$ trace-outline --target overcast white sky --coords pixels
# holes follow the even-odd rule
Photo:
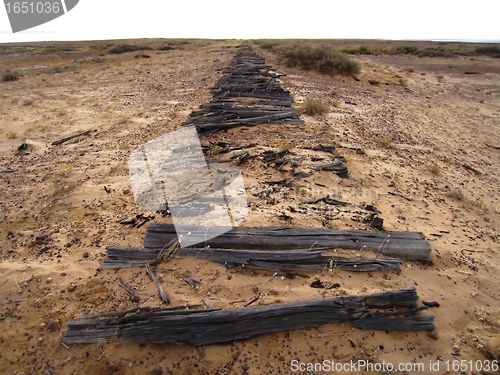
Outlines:
[[[231,1],[227,0],[198,1],[189,0],[80,0],[79,4],[67,14],[48,23],[26,31],[12,34],[5,8],[0,5],[0,42],[10,42],[56,40],[84,40],[157,37],[170,38],[327,38],[414,39],[492,40],[500,41],[500,1],[477,0],[473,1],[425,0],[414,1],[394,0],[327,0],[323,1],[315,0],[288,1],[276,0]]]

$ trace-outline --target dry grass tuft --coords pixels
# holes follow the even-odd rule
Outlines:
[[[279,151],[291,151],[294,147],[293,143],[289,140],[287,139],[285,139],[278,142],[277,147]]]
[[[208,149],[207,155],[211,158],[216,156],[219,155],[222,150],[222,148],[218,145],[214,144],[210,144],[209,148]]]
[[[8,131],[7,133],[6,131],[6,137],[9,139],[13,139],[17,138],[17,134],[16,133],[12,131]]]
[[[448,197],[455,200],[463,202],[465,199],[465,197],[462,191],[458,190],[451,190],[445,195]]]
[[[435,176],[440,176],[442,173],[442,171],[439,165],[435,163],[434,163],[429,166],[428,167],[429,172]]]
[[[122,116],[117,120],[116,124],[118,125],[122,125],[128,123],[131,119],[132,117],[125,115]]]
[[[329,112],[330,110],[329,106],[322,102],[316,99],[308,97],[305,101],[302,106],[302,110],[304,114],[311,115],[318,115],[320,116],[325,114]]]
[[[379,136],[377,139],[377,143],[378,143],[384,147],[388,147],[390,146],[392,142],[392,138],[387,134],[386,134]]]

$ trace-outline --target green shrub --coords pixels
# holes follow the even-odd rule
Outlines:
[[[4,83],[5,82],[17,81],[19,78],[18,74],[14,72],[8,71],[7,71],[2,74],[1,79]]]
[[[131,52],[146,50],[151,50],[152,48],[147,46],[133,45],[126,44],[122,44],[114,47],[110,49],[110,53],[115,54],[120,54],[124,53]]]
[[[292,46],[280,48],[280,53],[285,59],[285,63],[291,67],[300,67],[309,70],[315,70],[327,74],[340,74],[353,75],[359,73],[360,67],[358,63],[350,58],[350,57],[327,46],[316,46],[299,45],[295,46]]]

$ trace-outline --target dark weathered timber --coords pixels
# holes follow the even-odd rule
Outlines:
[[[171,257],[194,257],[209,260],[220,263],[243,266],[249,268],[277,271],[300,272],[316,272],[322,269],[339,269],[356,272],[384,271],[400,273],[400,263],[398,259],[390,258],[366,258],[358,257],[348,258],[323,255],[323,251],[316,249],[294,250],[257,250],[235,249],[218,249],[208,248],[204,249],[190,248],[177,248]],[[131,248],[124,248],[108,246],[106,256],[102,264],[102,268],[118,268],[139,267],[150,264],[155,264],[160,262],[161,249]]]
[[[418,314],[428,307],[417,307],[418,294],[414,288],[410,288],[359,296],[347,296],[317,300],[284,303],[234,309],[212,310],[159,310],[117,313],[112,316],[99,318],[79,319],[70,321],[61,341],[67,344],[93,343],[118,337],[138,343],[154,343],[159,344],[184,342],[199,346],[245,339],[258,335],[314,327],[329,323],[350,322],[355,327],[364,329],[385,330],[430,331],[434,330],[434,316]]]
[[[427,261],[431,252],[431,248],[421,232],[362,231],[358,230],[333,230],[321,228],[265,227],[245,227],[227,228],[226,232],[221,235],[206,241],[206,234],[214,230],[220,233],[224,231],[220,228],[192,226],[187,225],[183,228],[190,232],[190,236],[199,240],[197,247],[203,248],[208,247],[219,249],[275,250],[273,251],[296,249],[335,248],[361,250],[370,250],[382,255],[410,260]],[[144,241],[144,248],[161,248],[177,238],[175,227],[171,224],[159,224],[153,223],[148,226]]]
[[[292,106],[293,101],[289,92],[283,89],[277,79],[278,75],[265,64],[265,60],[261,57],[248,45],[240,46],[234,58],[224,74],[213,88],[213,97],[210,102],[201,106],[199,110],[193,112],[184,125],[195,125],[199,133],[209,132],[236,127],[241,125],[250,126],[262,124],[277,124],[284,123],[294,125],[303,123],[300,117],[300,111]]]
[[[82,136],[90,135],[92,132],[92,130],[87,130],[73,135],[71,136],[65,137],[61,139],[54,141],[50,144],[54,145],[60,145],[75,138]]]

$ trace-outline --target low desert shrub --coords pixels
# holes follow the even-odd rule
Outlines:
[[[295,45],[295,46],[280,47],[279,52],[284,58],[287,65],[291,67],[299,67],[308,70],[315,70],[327,74],[337,74],[354,75],[360,72],[360,65],[344,53],[336,51],[330,47],[326,46]]]
[[[122,44],[114,47],[110,49],[110,53],[115,54],[120,54],[130,52],[140,51],[147,50],[151,50],[152,48],[147,46],[135,45],[126,44]]]
[[[415,46],[398,46],[400,47],[395,47],[392,51],[393,54],[402,54],[413,55],[423,57],[452,57],[457,55],[457,53],[448,49],[440,48],[434,48],[430,47],[421,49]]]
[[[375,55],[379,54],[378,52],[368,47],[364,46],[360,46],[358,47],[346,48],[342,50],[342,52],[353,55]]]
[[[500,58],[500,47],[497,45],[493,45],[495,46],[491,46],[479,47],[475,49],[476,54],[486,55],[491,56],[496,58]]]
[[[3,73],[1,77],[1,81],[5,82],[9,82],[18,80],[19,78],[18,74],[14,72],[8,71],[7,71]]]

